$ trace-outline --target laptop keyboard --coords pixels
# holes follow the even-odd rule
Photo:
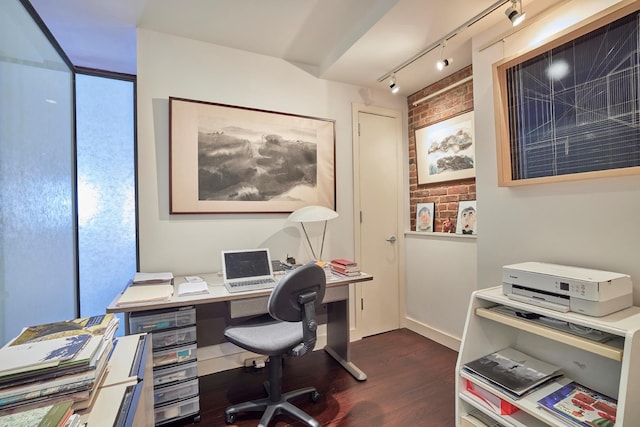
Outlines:
[[[238,282],[230,283],[230,286],[234,288],[258,285],[274,284],[275,286],[276,281],[271,278],[267,278],[269,279],[249,280]]]

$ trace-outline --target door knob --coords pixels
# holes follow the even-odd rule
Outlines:
[[[388,238],[385,240],[391,243],[395,243],[397,239],[396,238],[396,237],[392,235]]]

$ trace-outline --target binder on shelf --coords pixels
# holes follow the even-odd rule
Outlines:
[[[518,411],[520,409],[478,385],[466,379],[466,388],[468,392],[475,396],[480,400],[490,409],[494,412],[501,415],[510,415]]]

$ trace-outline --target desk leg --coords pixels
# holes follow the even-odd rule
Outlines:
[[[341,300],[327,304],[327,314],[328,318],[327,327],[327,345],[324,350],[337,361],[352,375],[359,381],[363,381],[367,379],[366,374],[350,361],[349,347],[350,343],[349,311],[348,300]]]

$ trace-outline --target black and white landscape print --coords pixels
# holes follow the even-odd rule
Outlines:
[[[212,213],[281,213],[292,212],[304,206],[319,205],[334,209],[335,205],[335,120],[327,119],[170,97],[170,148],[170,212],[175,214]]]
[[[317,137],[313,129],[293,129],[279,130],[228,125],[212,128],[201,126],[198,130],[198,200],[238,201],[302,200],[317,187]]]

